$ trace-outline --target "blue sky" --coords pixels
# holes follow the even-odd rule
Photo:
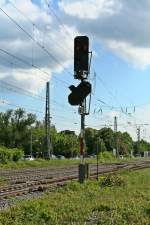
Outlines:
[[[128,131],[135,140],[136,136],[136,124],[150,124],[149,111],[150,113],[150,96],[149,92],[150,74],[150,36],[149,32],[150,18],[149,12],[150,4],[148,0],[135,1],[113,0],[88,0],[78,1],[70,0],[52,1],[36,0],[21,2],[17,0],[6,1],[0,0],[0,6],[2,9],[0,13],[1,20],[0,25],[2,32],[0,38],[0,49],[5,51],[0,51],[0,64],[1,68],[0,77],[1,110],[11,109],[11,105],[24,107],[27,111],[36,110],[38,119],[43,119],[45,106],[45,102],[36,99],[36,94],[45,96],[45,83],[50,80],[51,86],[51,108],[52,122],[58,130],[69,129],[74,130],[79,134],[80,124],[80,118],[78,114],[78,107],[73,107],[68,104],[68,96],[70,92],[68,86],[72,84],[76,85],[80,82],[73,79],[73,43],[75,35],[87,35],[90,40],[90,48],[93,52],[91,73],[89,78],[93,85],[94,96],[92,96],[91,114],[86,119],[86,125],[100,129],[105,123],[108,127],[112,125],[114,116],[118,116],[118,129],[122,131]],[[150,125],[142,126],[141,137],[150,140]],[[36,93],[33,98],[27,97],[21,89]],[[14,23],[14,21],[30,35],[30,37]],[[37,42],[47,50],[49,54],[37,45]],[[26,63],[19,61],[14,56],[24,60]],[[93,77],[95,72],[96,78]]]

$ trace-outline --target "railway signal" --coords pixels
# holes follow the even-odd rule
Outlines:
[[[85,115],[88,115],[90,111],[91,95],[92,85],[85,79],[87,79],[90,72],[90,67],[92,55],[92,52],[90,52],[89,51],[89,38],[86,36],[76,36],[74,40],[74,78],[77,79],[81,80],[80,84],[77,86],[72,85],[68,88],[72,91],[71,92],[68,97],[68,101],[71,105],[75,106],[79,106],[79,113],[81,116],[81,122],[80,143],[80,153],[81,163],[79,166],[79,180],[81,183],[85,181],[83,180],[88,177],[88,165],[84,163],[85,147]],[[87,111],[86,104],[86,97],[90,94],[89,102],[88,106],[89,106]],[[90,61],[89,58],[89,54],[91,53]]]
[[[91,92],[91,85],[88,81],[84,81],[82,82],[76,87],[73,85],[72,85],[68,88],[72,91],[68,97],[68,100],[71,105],[81,105],[82,103],[85,99]]]
[[[74,40],[74,75],[75,79],[80,79],[82,80],[86,75],[86,78],[89,72],[89,38],[86,36],[77,36]]]

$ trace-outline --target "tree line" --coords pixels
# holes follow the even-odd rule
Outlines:
[[[40,157],[45,147],[45,130],[44,121],[38,121],[35,114],[28,113],[23,109],[19,108],[15,110],[11,109],[0,113],[0,145],[9,148],[15,148],[22,149],[25,155],[31,153],[31,140],[32,142],[32,149],[33,155]],[[101,151],[107,151],[112,152],[116,145],[120,155],[129,155],[132,150],[135,154],[137,153],[146,151],[150,151],[150,143],[143,140],[139,142],[133,141],[132,137],[126,132],[120,132],[120,131],[115,134],[111,128],[104,128],[98,130],[91,128],[85,128],[86,155],[96,154],[96,150]],[[51,126],[50,133],[52,151],[54,155],[62,155],[66,157],[74,157],[79,155],[79,151],[80,147],[79,142],[79,136],[74,133],[76,132],[67,130],[59,132],[56,130],[55,126]]]

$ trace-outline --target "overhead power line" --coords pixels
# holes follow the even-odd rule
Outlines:
[[[27,19],[25,20],[28,20],[33,27],[33,31],[34,29],[35,28],[41,32],[41,30],[39,26],[34,22],[26,15],[11,1],[9,1],[10,3],[17,12],[25,18]],[[60,42],[56,40],[57,39],[54,39],[55,44],[56,42],[57,41],[57,43],[56,48],[58,46],[64,50],[62,51],[66,51],[67,50],[70,55],[70,51],[71,52],[69,49],[64,47],[65,46],[60,45]],[[45,36],[44,30],[43,32],[42,30],[42,34]],[[51,38],[52,40],[52,35]]]
[[[110,98],[111,96],[113,100],[114,99],[119,105],[119,107],[114,107],[117,108],[121,109],[122,113],[129,113],[127,112],[129,108],[132,108],[133,110],[133,112],[135,112],[135,108],[138,107],[134,105],[130,106],[129,105],[125,106],[122,106],[116,95],[112,92],[108,86],[103,80],[100,76],[100,75],[95,74],[97,75],[97,79],[103,86],[106,90],[110,96]]]
[[[105,83],[99,75],[97,75],[97,78],[101,83],[107,91],[110,96],[115,99],[117,103],[119,103],[120,106],[120,103],[117,98],[112,92],[110,89],[109,91],[109,89]]]
[[[36,45],[40,48],[46,53],[47,53],[48,56],[59,65],[70,75],[71,74],[72,76],[72,73],[65,68],[64,67],[56,58],[56,57],[51,54],[45,47],[46,46],[42,45],[36,40],[34,39],[36,38],[32,37],[32,35],[25,30],[22,26],[20,26],[18,22],[9,15],[1,8],[0,9],[13,23],[28,36],[32,41],[36,43]]]
[[[28,91],[22,88],[15,86],[17,85],[8,84],[7,82],[0,80],[0,87],[12,92],[16,92],[15,93],[31,97],[31,98],[41,100],[39,101],[45,102],[45,98],[44,97],[34,93],[30,91]],[[54,102],[52,103],[60,107],[61,108],[66,108],[66,107],[70,110],[72,111],[72,109],[68,106],[64,104],[60,103],[55,100],[52,99],[51,101]]]
[[[20,108],[25,108],[30,111],[32,111],[38,113],[43,114],[43,112],[38,110],[29,108],[25,106],[16,105],[16,104],[11,103],[7,102],[9,101],[3,100],[0,99],[0,103],[4,104],[5,106],[5,104],[13,107]]]
[[[49,76],[49,74],[45,71],[42,70],[37,66],[33,64],[32,64],[25,60],[9,52],[5,50],[0,48],[0,51],[4,53],[17,60],[28,66],[30,66],[32,69],[32,67],[47,75]],[[44,79],[43,79],[43,80],[47,81]]]
[[[38,70],[48,76],[49,76],[49,73],[41,69],[37,66],[31,63],[30,63],[27,61],[9,52],[5,50],[0,48],[0,51],[4,53],[17,60],[28,66],[30,66],[32,69],[32,67],[36,69],[37,70]],[[70,84],[68,83],[67,82],[60,79],[55,76],[53,76],[54,79],[58,81],[63,83],[68,86]],[[42,80],[46,81],[48,80],[44,79]]]
[[[19,94],[25,95],[30,97],[38,99],[42,101],[45,101],[45,98],[44,97],[30,91],[28,91],[15,85],[7,83],[7,82],[0,80],[0,87],[1,87],[10,91],[15,92]]]
[[[36,109],[30,108],[27,106],[23,106],[12,103],[10,103],[6,100],[4,100],[0,99],[0,104],[6,105],[17,108],[21,108],[27,110],[28,110],[35,113],[42,114],[44,118],[44,110],[42,111]],[[56,117],[54,118],[59,118],[63,119],[63,122],[65,118],[68,122],[68,120],[72,121],[72,118],[64,117],[66,116],[56,115],[57,114],[53,115]]]
[[[64,23],[61,18],[57,15],[51,4],[52,3],[50,3],[46,0],[45,1],[45,2],[49,10],[49,12],[53,14],[60,25],[63,27],[64,31],[66,31],[66,32],[67,37],[69,35],[72,40],[72,37],[70,33],[67,29]]]
[[[46,49],[44,45],[42,45],[32,37],[32,35],[26,31],[23,27],[18,24],[16,20],[15,20],[10,16],[2,9],[0,7],[0,9],[14,24],[20,29],[33,41],[45,52],[58,64],[63,67],[61,63]],[[50,75],[46,72],[42,70],[38,67],[34,65],[32,64],[34,63],[31,64],[24,60],[2,49],[0,49],[0,51],[2,51],[6,54],[7,54],[12,57],[13,57],[18,60],[22,62],[23,64],[25,61],[26,66],[27,64],[35,68],[36,69],[37,69],[49,76]],[[111,109],[113,108],[113,109],[117,108],[113,106],[111,106],[105,102],[97,98],[97,101],[101,102],[102,104]],[[72,75],[73,74],[69,72],[69,71],[65,69],[68,73]],[[61,80],[62,83],[67,83],[68,86],[68,83]],[[59,79],[55,78],[53,79],[58,79],[56,80],[60,81]],[[62,23],[60,19],[59,21],[61,23]]]

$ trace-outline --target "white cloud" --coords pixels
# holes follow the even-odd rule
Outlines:
[[[31,91],[36,94],[40,89],[45,88],[45,83],[50,80],[51,74],[48,69],[46,72],[47,72],[47,76],[43,76],[40,71],[37,70],[37,72],[34,68],[28,69],[20,69],[16,68],[11,70],[11,69],[6,72],[5,69],[0,74],[0,79],[5,82],[8,83],[9,83],[18,87],[23,87],[23,89],[30,91]],[[49,77],[48,75],[49,73]]]
[[[103,45],[111,51],[118,55],[132,64],[137,66],[142,69],[150,65],[150,12],[150,0],[142,0],[138,1],[134,0],[94,0],[85,0],[81,1],[77,0],[60,0],[59,6],[62,14],[67,24],[74,24],[78,30],[80,32],[89,36],[92,40],[97,40]]]
[[[148,48],[144,47],[140,47],[134,46],[129,43],[121,42],[110,40],[105,42],[109,49],[110,49],[114,52],[119,56],[120,56],[126,60],[130,62],[128,63],[132,62],[136,67],[146,68],[145,67],[150,65],[150,47]]]
[[[63,30],[64,28],[60,24],[56,24],[56,21],[44,8],[32,3],[31,0],[22,1],[18,0],[5,1],[0,0],[0,6],[7,14],[7,15],[1,11],[0,14],[0,27],[1,31],[0,40],[0,76],[2,80],[6,80],[16,84],[20,84],[22,88],[23,87],[27,87],[30,89],[37,90],[43,87],[43,83],[49,80],[53,72],[61,73],[65,68],[69,67],[72,61],[73,57],[73,53],[69,49],[73,49],[73,41],[74,35],[77,31],[75,29],[66,25],[66,28],[70,34],[70,36],[66,35]],[[26,34],[8,18],[9,15],[14,21],[26,31],[29,35]],[[1,49],[6,51],[11,54],[25,61],[24,63],[9,55],[4,53]],[[22,15],[19,11],[14,8],[16,7],[21,11]],[[39,71],[33,67],[35,66],[38,67]],[[42,75],[45,81],[41,81]],[[35,41],[31,40],[30,35]],[[45,48],[39,47],[39,45],[44,47]],[[44,73],[40,72],[44,70]]]
[[[17,83],[20,78],[23,80],[22,85],[26,85],[27,80],[23,79],[25,73],[28,78],[30,71],[32,75],[38,71],[33,69],[32,64],[33,63],[42,70],[48,71],[48,75],[54,72],[61,73],[64,68],[68,68],[72,63],[73,55],[73,38],[78,34],[86,34],[93,40],[97,40],[108,49],[124,59],[138,67],[143,68],[150,65],[150,32],[149,28],[150,24],[150,16],[149,12],[150,8],[150,2],[147,0],[136,1],[122,0],[60,0],[58,4],[60,8],[59,14],[66,25],[60,25],[56,19],[52,14],[47,14],[42,0],[40,7],[32,2],[31,0],[22,1],[18,0],[0,0],[0,7],[18,23],[22,27],[42,45],[50,52],[51,56],[47,54],[9,19],[4,13],[0,12],[0,27],[1,31],[0,40],[0,49],[3,49],[21,58],[29,63],[31,65],[26,65],[0,51],[0,76],[2,79],[11,78]],[[13,6],[10,2],[14,3],[17,8],[26,16],[21,15]],[[37,85],[35,84],[34,79],[31,78],[33,89],[37,89]],[[27,18],[37,25],[38,29],[34,26],[31,23]],[[18,74],[18,70],[20,75],[14,76],[13,74]]]
[[[119,6],[121,5],[116,5],[114,0],[87,0],[84,0],[80,1],[61,1],[59,4],[59,5],[62,10],[69,15],[73,16],[77,16],[78,18],[85,19],[96,19],[100,16],[104,16],[107,15],[107,16],[115,14],[117,11],[118,6],[121,7]]]

